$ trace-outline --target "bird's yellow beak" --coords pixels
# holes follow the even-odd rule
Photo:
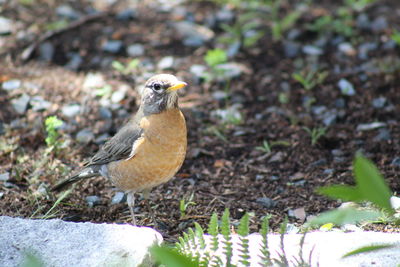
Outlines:
[[[174,85],[169,87],[168,89],[167,87],[167,91],[175,91],[180,89],[188,85],[187,84],[187,83],[180,81],[178,82]]]

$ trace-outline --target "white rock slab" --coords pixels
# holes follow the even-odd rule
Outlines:
[[[314,232],[307,234],[305,240],[303,248],[303,258],[306,263],[311,263],[311,266],[330,267],[354,267],[361,266],[365,267],[369,266],[378,267],[397,267],[400,262],[400,233],[359,232],[344,233],[342,232]],[[298,266],[296,259],[300,260],[299,254],[301,234],[287,234],[284,239],[285,254],[288,260],[289,266]],[[261,266],[260,247],[262,240],[260,234],[251,234],[249,237],[250,262],[252,267]],[[391,244],[396,247],[355,255],[342,259],[343,255],[355,249],[365,246],[380,244]],[[275,234],[270,234],[268,237],[268,246],[272,259],[279,259],[279,255],[283,255],[280,244],[280,236]],[[239,239],[238,235],[234,235],[232,239],[233,245],[233,253],[232,262],[238,266],[244,266],[240,263],[239,250],[242,248],[238,245]],[[212,255],[211,249],[210,235],[205,235],[206,242],[207,246],[205,251]],[[227,261],[223,256],[221,245],[220,248],[214,255],[221,256],[222,262]],[[223,237],[219,236],[220,242],[223,242]],[[199,253],[204,254],[204,250]],[[309,260],[311,251],[311,261]]]
[[[162,240],[162,236],[153,229],[145,227],[136,227],[129,225],[81,223],[65,222],[61,220],[32,220],[0,216],[0,266],[20,266],[23,258],[24,251],[31,252],[43,261],[46,266],[139,266],[152,266],[148,248],[155,244],[161,244]]]

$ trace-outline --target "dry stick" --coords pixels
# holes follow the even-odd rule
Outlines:
[[[21,58],[24,62],[30,59],[33,53],[40,44],[49,39],[57,35],[62,33],[79,27],[88,22],[104,17],[113,13],[116,6],[124,0],[118,0],[110,6],[109,10],[107,11],[91,14],[85,16],[73,22],[72,22],[67,26],[58,30],[48,31],[37,40],[26,48],[24,50],[22,53]]]
[[[101,12],[85,16],[78,20],[71,23],[67,26],[63,28],[56,30],[46,32],[44,35],[40,36],[38,40],[37,40],[26,48],[24,50],[21,56],[22,61],[26,61],[30,59],[33,53],[40,44],[49,39],[57,35],[62,33],[79,27],[88,22],[98,19],[107,15],[111,13],[108,11],[106,12]]]

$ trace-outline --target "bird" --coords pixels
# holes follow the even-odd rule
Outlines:
[[[151,189],[172,179],[182,165],[185,158],[187,147],[187,130],[185,118],[178,105],[178,90],[188,85],[171,74],[158,74],[151,77],[139,91],[141,99],[138,111],[116,134],[105,143],[83,167],[83,168],[74,175],[56,184],[51,190],[59,191],[71,184],[97,176],[102,176],[107,178],[118,188],[124,191],[127,195],[127,201],[132,219],[132,224],[136,225],[134,209],[135,199],[134,194],[141,192],[147,201]],[[154,222],[154,215],[150,209],[151,216]]]

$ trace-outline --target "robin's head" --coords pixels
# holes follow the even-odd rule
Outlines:
[[[178,80],[174,75],[168,74],[159,74],[152,77],[146,82],[144,87],[141,93],[141,103],[143,110],[144,114],[154,114],[159,113],[170,108],[174,108],[178,106],[178,97],[177,90],[181,89],[187,85],[186,83]]]

